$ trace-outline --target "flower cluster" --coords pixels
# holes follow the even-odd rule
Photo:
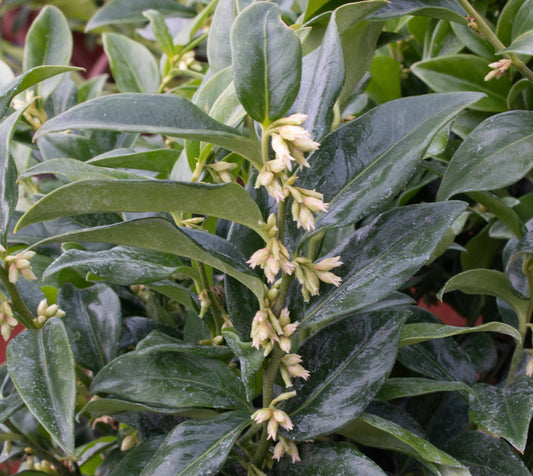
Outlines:
[[[212,164],[208,164],[203,167],[210,173],[212,178],[215,183],[227,183],[234,182],[236,178],[232,175],[231,171],[238,167],[238,164],[234,163],[219,161]]]
[[[292,458],[293,463],[301,461],[299,455],[297,447],[295,443],[282,437],[279,437],[279,440],[274,449],[273,458],[279,461],[282,456],[286,454]]]
[[[314,214],[327,211],[327,204],[323,202],[323,194],[315,191],[292,186],[297,177],[293,176],[284,184],[284,189],[293,199],[291,210],[292,217],[297,222],[297,226],[303,228],[307,231],[312,231],[315,227],[314,218]]]
[[[6,341],[10,338],[12,329],[18,324],[17,320],[14,317],[12,309],[7,301],[3,301],[0,305],[0,331],[3,337]]]
[[[493,69],[484,77],[484,81],[488,81],[494,78],[499,79],[503,76],[504,72],[508,70],[512,63],[512,61],[508,59],[502,59],[498,61],[490,64],[489,63],[489,67]]]
[[[31,265],[29,261],[36,253],[32,251],[25,251],[14,255],[9,255],[4,258],[5,265],[8,269],[9,281],[12,283],[16,283],[21,275],[28,281],[37,279],[33,272],[32,273]]]
[[[265,357],[272,351],[273,347],[276,342],[284,352],[289,352],[291,348],[291,337],[297,329],[298,322],[291,323],[288,309],[283,309],[278,320],[270,308],[266,307],[256,312],[252,322],[251,337],[253,342],[253,346],[257,349],[263,348]]]
[[[329,271],[343,264],[340,260],[339,256],[329,258],[326,258],[314,263],[310,259],[303,257],[296,258],[294,262],[295,266],[295,275],[302,286],[301,291],[305,301],[308,302],[311,296],[319,295],[320,281],[339,286],[342,279]]]
[[[276,238],[277,231],[276,220],[276,215],[271,214],[268,219],[266,224],[263,225],[266,229],[270,237],[267,242],[265,247],[256,251],[247,262],[253,268],[259,266],[263,269],[268,282],[274,282],[277,275],[281,269],[285,273],[291,275],[294,270],[294,266],[290,261],[290,256],[288,251],[284,245]]]
[[[43,326],[45,322],[53,317],[61,318],[65,316],[65,312],[62,310],[55,304],[49,306],[46,299],[42,299],[38,307],[37,312],[38,316],[33,321],[39,328]]]
[[[270,407],[259,409],[250,417],[258,424],[268,421],[267,428],[268,438],[276,441],[278,428],[280,426],[287,430],[292,430],[293,425],[288,415],[283,411],[271,406]]]
[[[282,357],[280,364],[280,372],[286,387],[292,387],[292,383],[291,378],[302,378],[306,380],[310,377],[310,372],[304,368],[301,364],[302,360],[301,356],[297,354],[287,354]]]

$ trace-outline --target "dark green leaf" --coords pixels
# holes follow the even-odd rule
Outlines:
[[[214,74],[218,72],[232,65],[230,42],[231,28],[236,15],[239,2],[232,0],[220,0],[217,4],[212,20],[207,41],[207,55],[210,68]]]
[[[30,224],[62,217],[89,213],[118,211],[123,212],[183,212],[213,216],[237,222],[247,226],[267,238],[259,223],[262,219],[262,215],[256,204],[243,187],[235,183],[218,185],[180,182],[142,180],[129,180],[89,179],[66,185],[48,194],[33,206],[20,220],[16,228],[19,229]]]
[[[182,4],[172,0],[112,0],[98,10],[94,16],[89,21],[86,26],[86,32],[102,26],[118,24],[141,22],[146,21],[142,11],[154,9],[166,16],[192,17],[196,14],[194,10]]]
[[[149,19],[151,27],[158,45],[163,53],[167,55],[168,58],[172,58],[174,54],[174,45],[172,36],[162,14],[156,10],[151,9],[143,12],[143,15]]]
[[[414,15],[427,16],[431,18],[438,18],[453,21],[460,23],[466,24],[466,14],[456,1],[450,0],[397,0],[390,3],[372,15],[372,19],[384,20],[407,15]]]
[[[183,264],[175,255],[154,252],[139,248],[125,247],[120,246],[108,250],[96,251],[85,251],[73,249],[67,251],[61,255],[46,269],[43,275],[43,279],[66,268],[73,268],[83,273],[93,273],[109,283],[124,285],[146,284],[167,278]]]
[[[296,397],[289,400],[286,409],[294,425],[294,429],[286,433],[286,437],[301,441],[325,434],[335,430],[356,417],[370,402],[378,391],[394,364],[401,327],[410,312],[389,310],[375,312],[344,319],[323,328],[304,341],[298,352],[302,357],[304,367],[311,372],[308,380],[297,379],[295,383]]]
[[[473,390],[467,385],[461,382],[449,381],[438,381],[430,379],[418,378],[390,378],[385,381],[381,387],[376,397],[377,400],[387,401],[395,399],[422,395],[437,392],[465,391],[473,393]]]
[[[171,171],[181,152],[177,150],[169,149],[159,149],[137,152],[126,149],[116,149],[112,155],[108,154],[95,157],[87,162],[90,164],[102,167],[130,168],[134,169],[154,171],[167,174]]]
[[[518,243],[515,248],[510,257],[508,263],[507,261],[506,269],[509,270],[515,261],[520,258],[524,258],[526,260],[533,256],[533,232],[528,232]]]
[[[522,339],[520,333],[513,327],[500,322],[490,322],[474,327],[458,327],[435,323],[410,323],[405,325],[402,329],[400,340],[400,347],[414,344],[430,340],[471,333],[480,332],[495,332],[508,335],[515,339],[517,343],[521,343]]]
[[[432,463],[432,469],[437,470],[437,474],[452,474],[456,476],[470,476],[468,470],[457,460],[439,449],[419,436],[393,422],[369,413],[362,413],[358,419],[343,428],[340,433],[366,446],[402,452],[425,463]]]
[[[103,36],[103,43],[106,54],[109,59],[111,71],[119,91],[123,92],[144,93],[154,93],[158,92],[161,80],[158,67],[154,57],[148,49],[143,45],[123,35],[114,33],[105,33]]]
[[[323,192],[325,201],[330,202],[329,211],[317,217],[317,229],[348,225],[353,223],[390,200],[408,181],[430,143],[433,135],[463,109],[481,97],[475,93],[454,93],[439,95],[430,95],[401,99],[384,104],[328,135],[322,142],[320,149],[311,154],[309,160],[312,168],[301,173],[301,186]],[[404,114],[406,110],[412,111],[409,115]]]
[[[223,464],[241,431],[251,423],[250,414],[245,412],[228,412],[210,419],[201,421],[189,421],[179,424],[167,437],[161,445],[152,459],[142,472],[140,476],[168,476],[170,467],[173,475],[180,476],[191,476],[216,474]]]
[[[530,31],[518,37],[512,42],[510,46],[501,51],[500,53],[514,53],[526,55],[533,55],[533,31]]]
[[[509,78],[505,76],[496,81],[484,81],[485,75],[491,70],[486,59],[473,55],[459,54],[425,60],[414,64],[411,68],[413,73],[417,76],[436,92],[467,91],[476,91],[484,93],[487,97],[470,106],[474,110],[493,112],[507,111],[506,98],[511,85]]]
[[[469,414],[475,423],[492,433],[504,438],[522,453],[524,451],[527,441],[529,424],[533,414],[533,383],[530,377],[522,375],[516,378],[507,386],[500,388],[486,384],[478,384],[473,387],[476,397],[472,399]]]
[[[222,346],[202,345],[191,344],[167,335],[158,330],[154,330],[146,337],[137,344],[136,349],[138,354],[141,355],[157,352],[178,352],[210,358],[227,358],[233,355],[230,349]]]
[[[438,296],[440,300],[444,293],[452,291],[459,290],[467,294],[485,294],[490,295],[504,299],[511,306],[518,316],[521,316],[524,320],[527,313],[528,301],[518,295],[517,291],[513,287],[507,275],[498,270],[474,269],[456,275],[451,278],[439,292]]]
[[[366,227],[356,231],[331,252],[330,256],[340,255],[344,264],[335,272],[344,278],[338,289],[331,287],[312,303],[301,320],[304,327],[342,316],[377,302],[405,283],[414,273],[428,261],[443,236],[453,222],[465,209],[464,202],[442,202],[438,203],[415,205],[392,210],[381,215]]]
[[[512,40],[512,29],[516,19],[516,16],[521,6],[524,2],[524,0],[507,0],[505,3],[498,18],[496,33],[497,35],[504,45],[510,44]]]
[[[86,289],[79,290],[70,285],[63,286],[58,295],[58,306],[65,312],[64,323],[71,342],[73,352],[78,362],[90,370],[97,371],[117,356],[122,324],[120,300],[112,289],[102,284],[98,284]]]
[[[299,447],[299,454],[302,462],[293,463],[287,458],[283,458],[277,468],[276,474],[280,476],[328,476],[337,475],[370,476],[385,476],[386,473],[375,463],[369,458],[362,453],[355,447],[344,443],[317,442],[304,444]]]
[[[12,100],[16,95],[42,81],[54,76],[70,71],[80,70],[81,68],[66,66],[53,66],[45,65],[32,68],[8,82],[4,86],[0,88],[0,117],[6,113]]]
[[[454,33],[457,37],[470,51],[479,56],[487,58],[492,62],[496,60],[494,52],[494,48],[487,40],[483,38],[471,28],[463,24],[455,23],[450,23]],[[458,51],[453,52],[457,53]]]
[[[49,133],[72,129],[91,129],[113,131],[171,135],[189,139],[206,141],[226,148],[244,156],[250,160],[257,161],[259,156],[259,147],[254,141],[241,135],[240,132],[213,119],[189,101],[179,96],[158,94],[124,93],[100,97],[78,105],[47,121],[36,133],[35,138]]]
[[[71,232],[43,240],[40,244],[74,241],[101,242],[120,245],[140,247],[155,251],[196,259],[220,270],[234,277],[251,289],[262,303],[264,289],[263,281],[245,264],[245,258],[236,247],[220,237],[203,232],[184,228],[178,228],[166,220],[158,218],[147,218]]]
[[[157,436],[143,442],[126,453],[126,455],[111,471],[107,476],[112,476],[139,475],[146,466],[163,441],[164,437],[162,436]]]
[[[189,289],[172,281],[166,280],[161,280],[163,281],[151,282],[147,287],[158,293],[168,297],[177,302],[190,309],[199,309],[197,294],[195,294]]]
[[[24,112],[25,108],[23,108],[4,119],[0,124],[0,230],[2,238],[2,242],[5,246],[5,242],[11,218],[16,206],[18,198],[17,171],[16,166],[10,152],[11,144],[11,140],[14,134],[17,123]]]
[[[17,391],[12,393],[12,394],[0,400],[0,422],[3,423],[12,416],[16,412],[24,407],[24,403]]]
[[[396,59],[386,56],[376,55],[370,67],[369,71],[372,78],[367,87],[365,92],[375,103],[380,104],[397,99],[401,97],[400,63]]]
[[[71,57],[73,44],[71,31],[67,20],[61,11],[56,7],[52,5],[48,5],[43,8],[37,17],[33,22],[27,34],[24,51],[23,69],[26,73],[31,69],[38,66],[49,65],[59,66],[60,65],[68,65]],[[60,82],[61,78],[53,78],[39,85],[37,94],[45,99]]]
[[[37,144],[42,155],[45,161],[60,158],[73,158],[80,161],[86,161],[97,155],[102,154],[104,150],[101,145],[90,138],[76,134],[53,133],[37,139]]]
[[[74,357],[71,350],[68,336],[62,321],[57,318],[52,318],[40,330],[27,330],[15,337],[7,346],[7,362],[9,375],[27,407],[63,450],[69,455],[74,452],[74,407],[76,396],[76,382]]]
[[[527,158],[533,144],[533,111],[511,111],[490,117],[473,130],[456,151],[450,162],[443,179],[438,194],[438,199],[442,200],[462,192],[499,189],[516,182],[526,175],[533,166]]]
[[[82,415],[86,415],[92,418],[104,415],[113,415],[128,412],[145,412],[171,414],[178,414],[176,408],[171,406],[149,405],[129,401],[110,398],[99,398],[90,400],[81,410],[75,418],[78,418]]]
[[[91,387],[92,393],[104,393],[135,402],[178,409],[197,406],[232,409],[248,408],[243,386],[233,371],[225,364],[219,360],[176,352],[145,353],[131,352],[119,357],[102,369],[94,378]]]
[[[238,358],[240,363],[241,379],[245,387],[247,399],[251,402],[256,395],[257,381],[257,373],[261,368],[264,358],[263,352],[254,348],[251,342],[242,342],[235,331],[229,328],[222,330],[222,334],[227,344]]]
[[[321,46],[303,59],[302,80],[296,100],[292,106],[291,112],[305,113],[308,117],[304,125],[314,139],[318,140],[330,131],[333,113],[333,107],[344,81],[344,60],[337,23],[337,18],[335,12],[331,18],[322,42]]]
[[[319,21],[321,21],[331,10],[335,10],[340,21],[350,18],[349,12],[358,10],[364,13],[357,19],[360,20],[376,10],[383,7],[386,3],[376,0],[358,2],[359,5],[353,5],[345,4],[340,0],[310,0],[307,5],[307,8],[304,17],[306,21],[312,18],[310,22],[313,26]],[[324,12],[324,14],[316,16],[321,12]]]
[[[514,476],[530,476],[531,472],[526,467],[520,458],[502,439],[496,438],[484,432],[471,430],[467,430],[444,445],[443,449],[451,455],[457,458],[467,466],[472,476],[507,476],[512,474]]]
[[[266,2],[256,2],[242,11],[235,20],[231,33],[231,41],[234,81],[238,97],[248,114],[260,123],[267,125],[271,122],[282,117],[289,109],[297,96],[300,85],[302,59],[300,43],[296,34],[281,21],[281,10],[277,4]]]

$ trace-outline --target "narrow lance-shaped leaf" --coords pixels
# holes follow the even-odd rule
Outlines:
[[[96,98],[78,105],[47,121],[37,132],[33,138],[37,138],[47,133],[63,131],[69,129],[85,129],[154,134],[161,134],[209,142],[223,147],[242,155],[251,161],[257,161],[260,153],[257,143],[243,136],[240,132],[213,119],[187,99],[174,95],[134,93],[120,93]]]
[[[66,18],[58,8],[52,5],[49,5],[42,9],[27,33],[24,51],[23,70],[27,71],[35,67],[45,65],[68,65],[71,57],[73,43],[71,31]],[[40,96],[46,98],[55,88],[60,83],[60,78],[54,78],[40,84],[38,88]]]
[[[316,225],[318,229],[350,225],[381,206],[398,193],[411,176],[435,134],[464,108],[481,98],[478,93],[453,93],[429,95],[400,99],[380,106],[328,135],[322,142],[320,148],[309,156],[311,167],[300,174],[301,186],[323,192],[325,201],[330,203],[328,211],[318,216]]]
[[[170,433],[141,473],[141,476],[166,476],[170,467],[176,476],[194,476],[202,474],[215,474],[220,470],[237,438],[244,428],[251,424],[250,414],[245,412],[228,412],[210,419],[201,421],[188,421],[180,424]]]
[[[58,295],[58,305],[65,312],[64,323],[71,342],[73,352],[78,362],[90,370],[97,371],[117,356],[122,326],[121,310],[119,298],[112,289],[102,284],[98,284],[87,289],[79,290],[70,285],[63,286]]]
[[[301,47],[295,32],[282,22],[280,9],[278,4],[260,1],[252,4],[241,12],[234,22],[231,33],[231,41],[234,81],[238,97],[248,114],[260,123],[266,124],[282,117],[290,108],[298,93],[301,74]]]
[[[386,6],[376,12],[371,18],[374,19],[384,20],[407,15],[413,15],[428,16],[431,18],[438,18],[456,22],[466,24],[466,12],[459,6],[458,2],[451,0],[433,0],[429,1],[419,0],[400,0],[402,1],[391,2]]]
[[[44,65],[42,66],[37,66],[16,77],[3,86],[0,90],[0,117],[6,113],[13,98],[20,93],[27,89],[44,80],[63,73],[71,71],[79,71],[81,68],[66,66],[54,66]]]
[[[490,432],[504,438],[522,453],[524,451],[527,441],[529,424],[533,414],[533,384],[529,376],[520,375],[510,385],[500,388],[486,384],[478,384],[473,387],[477,397],[472,398],[469,415],[476,423]]]
[[[117,149],[108,154],[100,155],[89,160],[87,164],[98,166],[100,167],[125,168],[154,171],[167,174],[170,173],[181,152],[177,150],[169,149],[159,149],[137,152],[132,149]]]
[[[415,205],[392,210],[381,215],[365,228],[356,231],[331,252],[331,256],[340,255],[344,264],[335,272],[344,278],[338,288],[332,287],[314,300],[306,311],[301,321],[302,327],[307,327],[329,319],[335,319],[377,302],[405,283],[413,274],[429,260],[440,241],[453,222],[464,210],[467,205],[463,202],[442,202],[438,203]]]
[[[474,393],[470,386],[462,382],[450,381],[441,381],[430,379],[418,378],[393,378],[387,379],[381,387],[376,397],[377,400],[386,401],[401,398],[423,395],[436,392],[463,391]]]
[[[257,205],[244,188],[235,183],[217,185],[179,182],[142,180],[141,181],[96,179],[80,181],[61,187],[45,196],[26,212],[17,225],[17,230],[31,224],[66,216],[102,212],[181,212],[208,215],[240,223],[254,230],[266,239],[267,237],[259,225],[262,215]]]
[[[167,16],[194,17],[195,10],[172,0],[113,0],[108,2],[96,12],[86,25],[86,31],[90,31],[101,26],[147,21],[143,14],[144,10],[154,9]]]
[[[461,144],[450,161],[438,192],[438,199],[442,200],[463,192],[499,189],[516,182],[525,176],[533,166],[528,155],[533,145],[533,111],[511,111],[493,116],[484,121],[471,132]]]
[[[128,246],[135,246],[165,253],[169,253],[198,260],[228,274],[241,282],[254,292],[260,303],[263,299],[264,287],[262,280],[244,263],[246,259],[237,248],[225,240],[215,235],[200,231],[176,227],[166,220],[158,218],[148,218],[66,233],[40,241],[35,245],[72,241],[100,242]]]
[[[291,431],[285,432],[284,437],[299,440],[307,440],[333,431],[355,418],[370,402],[378,391],[394,363],[396,355],[401,327],[409,315],[409,311],[387,310],[346,318],[323,328],[305,341],[298,351],[303,360],[302,364],[310,373],[309,380],[297,379],[294,384],[297,395],[288,401],[285,409],[292,421],[294,427]]]
[[[47,322],[43,328],[38,330],[27,330],[15,337],[7,346],[7,363],[9,375],[27,407],[63,450],[70,455],[74,453],[74,407],[76,395],[76,387],[75,364],[67,333],[63,324],[59,318],[53,318]]]
[[[233,371],[224,363],[218,360],[177,352],[164,352],[148,353],[130,352],[117,358],[104,367],[94,378],[91,387],[92,393],[111,394],[116,397],[144,404],[176,408],[201,407],[235,409],[249,408],[241,382]]]

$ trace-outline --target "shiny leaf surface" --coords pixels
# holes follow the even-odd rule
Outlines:
[[[449,381],[439,381],[428,379],[412,377],[414,378],[391,378],[386,380],[381,387],[376,397],[377,400],[386,401],[401,398],[423,395],[436,392],[466,391],[472,393],[474,392],[469,386],[461,382]]]
[[[504,438],[522,453],[525,449],[530,421],[533,415],[533,383],[530,378],[525,375],[521,375],[516,378],[507,386],[500,388],[486,384],[478,384],[473,387],[476,395],[471,402],[469,413],[474,422],[492,433]]]
[[[355,232],[330,253],[330,257],[340,255],[344,264],[334,271],[344,279],[338,288],[331,287],[312,303],[301,320],[302,325],[306,327],[330,319],[339,317],[376,302],[385,297],[404,283],[422,266],[427,262],[443,236],[453,222],[464,210],[465,204],[461,202],[439,203],[415,205],[392,210],[381,215],[372,223],[364,228]]]
[[[91,129],[112,131],[170,135],[189,139],[206,141],[226,148],[253,160],[257,160],[259,149],[256,143],[241,135],[239,131],[216,121],[186,99],[174,95],[130,93],[124,93],[99,97],[76,106],[49,120],[37,131],[35,138],[51,132],[57,132],[69,129]]]
[[[108,476],[138,475],[146,466],[163,441],[164,437],[160,435],[145,441],[128,451],[124,457],[120,461],[111,471]]]
[[[465,13],[458,3],[451,0],[399,0],[388,4],[373,15],[372,18],[383,20],[399,17],[405,15],[414,15],[427,16],[431,18],[438,18],[465,24]]]
[[[7,347],[7,364],[10,377],[27,407],[35,417],[50,434],[60,447],[68,454],[72,454],[74,450],[74,407],[76,395],[76,387],[75,364],[67,333],[61,320],[54,318],[47,322],[43,328],[38,330],[27,330],[15,337]]]
[[[330,203],[328,212],[317,216],[317,229],[349,225],[383,205],[407,183],[431,141],[433,135],[463,109],[481,97],[475,93],[453,93],[440,95],[429,95],[400,99],[382,105],[328,135],[322,142],[320,148],[309,156],[311,167],[300,174],[302,187],[319,190],[324,194],[324,200]],[[406,109],[412,112],[406,116]]]
[[[282,117],[289,109],[297,96],[300,84],[302,58],[300,43],[295,33],[281,21],[281,10],[275,3],[263,2],[256,2],[242,11],[233,24],[231,32],[231,41],[234,81],[237,94],[243,106],[249,115],[260,123],[266,124]]]
[[[154,171],[167,174],[171,171],[180,154],[180,151],[171,149],[158,149],[138,152],[128,149],[117,149],[111,154],[100,155],[90,160],[86,163],[100,167],[121,168],[127,168]]]
[[[79,290],[70,285],[63,286],[58,295],[58,306],[67,314],[63,319],[69,337],[76,360],[85,367],[94,371],[98,371],[106,364],[117,356],[122,328],[121,306],[117,294],[110,288],[102,284],[98,284],[86,289]]]
[[[141,476],[167,476],[170,471],[177,476],[194,476],[202,474],[216,474],[223,464],[241,431],[251,423],[250,416],[247,412],[228,412],[208,420],[198,421],[188,421],[180,424],[169,434],[152,459],[141,473]]]
[[[130,352],[117,358],[101,370],[94,378],[91,387],[92,393],[106,394],[144,404],[175,408],[204,407],[235,409],[248,408],[243,386],[233,371],[221,361],[177,352],[143,353]]]
[[[335,430],[354,418],[370,403],[393,366],[396,355],[401,327],[408,316],[410,311],[399,311],[387,310],[346,318],[323,328],[304,341],[298,352],[302,357],[304,366],[310,373],[309,380],[297,379],[294,384],[297,395],[288,401],[285,409],[292,421],[294,429],[287,433],[285,437],[301,441],[319,436]]]

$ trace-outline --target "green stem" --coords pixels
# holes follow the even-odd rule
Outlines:
[[[326,231],[325,230],[321,230],[310,238],[308,242],[308,247],[306,255],[311,261],[314,261],[316,254],[317,247],[324,237]]]
[[[469,2],[468,0],[458,0],[459,3],[467,13],[470,16],[474,18],[481,32],[484,36],[491,44],[497,52],[505,49],[506,47],[492,30],[490,26],[485,21],[483,18]],[[520,71],[529,81],[533,83],[533,73],[519,58],[515,53],[505,53],[504,56],[509,59],[510,59],[514,67]]]
[[[197,268],[199,271],[201,283],[203,289],[207,290],[207,296],[209,300],[209,308],[214,319],[215,327],[215,336],[220,335],[221,327],[224,322],[224,320],[217,305],[219,303],[214,303],[215,298],[210,290],[209,280],[208,279],[204,264],[200,262],[197,262]]]
[[[280,242],[283,243],[284,239],[285,229],[286,211],[286,207],[287,205],[285,201],[280,201],[278,205],[278,211],[277,226],[278,230],[277,237]]]
[[[277,317],[285,306],[286,300],[294,275],[290,275],[284,274],[281,281],[279,289],[279,293],[276,299],[275,305],[273,306],[272,311]]]
[[[33,322],[34,316],[22,299],[15,285],[9,281],[8,271],[4,267],[0,266],[0,278],[12,301],[12,309],[15,311],[17,320],[27,328],[32,329],[36,329],[37,327]]]

